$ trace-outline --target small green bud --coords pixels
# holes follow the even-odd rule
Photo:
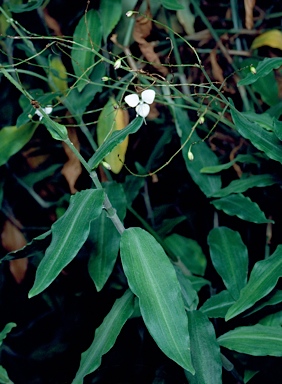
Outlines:
[[[110,164],[104,161],[101,162],[101,163],[105,169],[106,168],[107,170],[111,170],[111,168]]]
[[[100,79],[104,82],[105,82],[109,80],[109,77],[105,76]]]
[[[257,73],[256,69],[252,64],[250,67],[250,70],[252,74],[256,74]]]
[[[188,155],[188,159],[191,161],[195,160],[194,159],[194,156],[190,148],[189,147]]]
[[[114,64],[114,69],[118,70],[116,69],[120,68],[121,64],[121,59],[117,59],[115,63]]]
[[[198,122],[199,120],[199,124],[203,124],[205,120],[204,116],[202,115],[200,116]]]

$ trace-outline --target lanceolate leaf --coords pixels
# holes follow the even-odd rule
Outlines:
[[[121,298],[117,300],[108,314],[104,319],[100,327],[96,329],[94,340],[89,348],[83,353],[82,353],[80,365],[72,384],[83,384],[84,377],[94,371],[100,366],[102,357],[105,354],[112,348],[123,326],[133,312],[134,306],[134,296],[130,290],[127,290]]]
[[[113,149],[115,147],[119,144],[124,141],[126,137],[130,134],[137,132],[142,125],[143,123],[143,118],[139,117],[136,117],[128,126],[121,130],[113,132],[109,139],[106,140],[98,149],[88,162],[89,166],[93,169],[97,167],[100,163]]]
[[[220,172],[220,171],[228,169],[233,166],[233,164],[237,162],[250,163],[259,163],[259,160],[254,157],[255,156],[250,155],[246,155],[242,154],[243,155],[238,155],[236,158],[229,162],[224,164],[217,165],[211,166],[207,166],[201,169],[200,172],[203,173],[207,173],[212,174]]]
[[[71,52],[72,64],[76,75],[79,79],[77,85],[79,92],[87,85],[87,80],[92,72],[95,54],[101,47],[102,33],[101,23],[99,15],[97,11],[91,8],[86,14],[82,16],[74,32],[73,39],[74,42],[72,51]]]
[[[139,228],[130,228],[123,231],[121,242],[121,258],[125,273],[127,277],[130,288],[139,298],[141,314],[149,331],[159,347],[167,356],[176,362],[185,369],[194,374],[194,369],[192,365],[190,351],[190,343],[188,329],[188,323],[180,288],[175,271],[173,267],[161,246],[157,242],[149,233]]]
[[[218,338],[218,343],[222,346],[229,349],[234,350],[237,352],[248,354],[255,356],[264,356],[268,355],[273,356],[282,356],[282,328],[279,326],[266,326],[258,324],[253,326],[240,327],[233,330],[223,335]]]
[[[90,257],[88,267],[89,273],[95,284],[98,291],[101,290],[112,272],[118,254],[120,243],[120,235],[110,219],[104,210],[101,215],[91,223],[91,227],[89,239],[93,244],[93,251]],[[126,212],[126,198],[121,184],[111,182],[104,185],[107,194],[112,204],[115,208],[120,219],[123,220]]]
[[[38,267],[36,274],[35,282],[29,293],[29,297],[33,297],[41,292],[49,286],[67,264],[75,257],[87,238],[90,230],[90,222],[101,214],[104,197],[104,191],[91,189],[76,193],[75,195],[71,196],[70,204],[64,215],[52,225],[52,240],[50,245],[47,249],[44,257]]]
[[[16,327],[16,324],[11,322],[11,323],[6,324],[4,328],[0,333],[0,345],[1,345],[3,341],[6,337],[8,333],[12,330],[12,328]]]
[[[238,85],[249,85],[253,83],[259,79],[260,77],[264,77],[274,69],[276,69],[282,66],[282,58],[266,58],[260,62],[256,68],[256,73],[254,74],[250,72],[246,77],[238,82]]]
[[[230,308],[227,313],[225,317],[226,321],[236,316],[249,308],[253,305],[259,300],[267,295],[275,286],[278,280],[282,275],[282,246],[279,245],[273,255],[265,260],[259,261],[255,264],[252,271],[248,282],[246,286],[241,290],[239,299]]]
[[[264,174],[266,175],[254,175],[247,178],[236,180],[234,180],[226,187],[213,194],[213,197],[223,197],[231,194],[232,193],[239,193],[244,192],[249,189],[255,187],[263,187],[270,186],[276,183],[276,182],[273,176],[268,174]]]
[[[236,129],[244,138],[249,139],[252,144],[258,149],[266,153],[268,157],[278,162],[282,163],[282,144],[275,134],[271,132],[267,131],[258,124],[246,118],[243,114],[238,111],[232,106],[231,111],[232,118],[236,127]]]
[[[213,265],[221,277],[227,289],[235,300],[238,298],[241,290],[246,284],[247,280],[248,264],[248,254],[247,249],[242,240],[239,233],[226,227],[217,227],[210,231],[208,238],[208,243],[210,247],[210,252]]]
[[[228,310],[234,302],[234,300],[231,294],[226,290],[224,290],[206,300],[206,301],[200,309],[201,311],[211,318],[224,318]]]
[[[211,205],[212,204],[219,210],[223,210],[227,214],[231,216],[237,216],[241,219],[251,222],[260,224],[265,223],[273,222],[272,220],[268,220],[265,216],[264,212],[261,211],[257,203],[251,201],[251,199],[241,194],[231,194],[231,195],[224,197],[220,199],[211,201]]]
[[[110,33],[111,33],[118,22],[122,14],[122,2],[119,0],[101,0],[100,7],[100,14],[102,26],[102,30],[103,36],[105,42]]]
[[[222,364],[220,354],[220,349],[216,339],[214,327],[205,314],[200,311],[188,311],[189,328],[189,332],[191,336],[191,347],[192,361],[195,368],[195,376],[188,372],[185,372],[190,384],[221,384],[222,382],[221,374],[222,370]]]
[[[14,13],[19,13],[26,12],[34,10],[38,8],[43,4],[44,0],[30,0],[25,4],[13,4],[13,2],[8,2],[8,6],[10,10]]]
[[[8,161],[10,157],[16,153],[30,140],[34,133],[38,125],[37,123],[28,123],[18,128],[17,126],[5,127],[1,129],[0,134],[0,166],[4,164]]]
[[[187,238],[175,233],[165,238],[164,242],[166,246],[185,266],[191,273],[199,275],[204,275],[207,262],[204,254],[199,244],[195,240]]]

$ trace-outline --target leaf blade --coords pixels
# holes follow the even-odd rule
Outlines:
[[[191,362],[190,349],[190,344],[188,330],[188,323],[181,294],[181,290],[174,269],[160,245],[156,241],[151,235],[142,229],[133,227],[125,230],[122,235],[121,244],[121,257],[123,266],[131,289],[139,298],[141,314],[150,333],[162,351],[170,358],[189,371],[194,373],[194,369]]]
[[[243,312],[249,308],[253,305],[259,300],[267,295],[275,286],[278,280],[282,275],[282,246],[279,245],[273,255],[268,258],[264,260],[258,261],[253,268],[248,282],[246,286],[241,290],[239,299],[230,307],[226,315],[225,319],[226,321],[234,317]]]
[[[116,300],[111,310],[104,319],[101,325],[96,330],[94,339],[90,347],[84,352],[82,354],[80,365],[72,384],[82,384],[84,377],[97,369],[101,363],[102,356],[108,352],[112,347],[123,326],[133,312],[134,308],[134,296],[130,290],[127,290],[121,298]]]
[[[90,221],[101,214],[104,195],[104,190],[87,190],[77,193],[71,197],[70,204],[64,215],[51,226],[52,238],[50,246],[47,249],[44,257],[38,267],[34,284],[29,293],[29,297],[33,297],[41,292],[50,285],[62,270],[76,255],[84,243],[89,234],[90,226]]]

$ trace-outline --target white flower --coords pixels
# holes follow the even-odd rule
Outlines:
[[[147,89],[149,90],[144,90],[141,94],[141,101],[137,94],[131,94],[126,96],[124,100],[131,107],[135,108],[137,115],[138,115],[144,118],[147,117],[150,111],[150,105],[148,104],[152,104],[155,98],[155,91],[153,90]]]
[[[44,112],[48,115],[52,112],[53,109],[52,106],[49,105],[44,108],[42,108]],[[43,117],[43,115],[38,108],[37,110],[36,108],[35,114],[39,116],[39,120],[41,121]]]

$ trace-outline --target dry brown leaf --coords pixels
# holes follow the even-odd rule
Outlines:
[[[162,65],[158,56],[154,51],[153,44],[147,41],[146,38],[150,35],[152,28],[152,21],[143,16],[141,16],[136,19],[136,22],[134,28],[133,35],[134,39],[139,45],[140,50],[148,62],[149,61],[152,65],[156,69],[165,76],[168,74],[168,69]],[[146,13],[147,17],[152,17],[149,7],[148,6]]]
[[[3,229],[1,236],[2,245],[8,252],[15,251],[25,246],[27,242],[21,231],[11,221],[7,220],[4,224]],[[19,285],[23,280],[26,274],[28,266],[28,258],[23,258],[21,259],[13,260],[9,262],[9,267],[10,271],[14,278]]]
[[[69,185],[71,193],[73,194],[77,191],[75,187],[74,187],[77,180],[82,171],[81,163],[78,159],[66,144],[63,141],[63,147],[65,151],[65,152],[69,159],[64,165],[61,172],[65,177]],[[75,147],[78,151],[80,150],[80,146],[75,128],[71,127],[68,127],[68,134],[71,141],[74,145]]]
[[[214,50],[212,50],[210,54],[210,58],[211,62],[213,76],[215,80],[220,81],[218,82],[223,83],[224,81],[223,71],[219,64],[218,65],[216,51]]]
[[[244,0],[245,12],[245,23],[246,27],[248,30],[252,29],[254,24],[253,17],[253,10],[255,6],[256,2],[256,0]]]
[[[49,14],[47,9],[45,8],[44,7],[43,12],[45,21],[48,27],[52,30],[53,30],[55,35],[58,36],[63,36],[63,35],[61,31],[59,23],[52,17]]]

